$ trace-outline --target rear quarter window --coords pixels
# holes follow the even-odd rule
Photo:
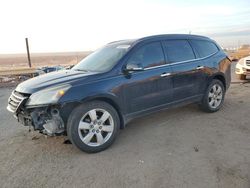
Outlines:
[[[215,53],[219,51],[218,47],[212,42],[208,41],[198,40],[192,40],[190,41],[192,46],[198,54],[200,58],[206,57]]]

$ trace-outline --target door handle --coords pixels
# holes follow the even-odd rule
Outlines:
[[[171,75],[171,73],[163,73],[162,72],[161,77],[166,77]]]
[[[197,66],[196,70],[204,69],[204,66]]]

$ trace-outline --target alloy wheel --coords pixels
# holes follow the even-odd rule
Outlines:
[[[78,129],[78,133],[80,138],[86,145],[94,147],[103,145],[104,143],[108,141],[110,137],[111,137],[114,130],[114,121],[112,117],[109,112],[103,109],[93,109],[84,114],[79,123]]]
[[[215,109],[216,108],[221,104],[223,97],[223,91],[222,87],[218,84],[214,84],[211,88],[208,95],[208,99],[209,105],[210,107]]]

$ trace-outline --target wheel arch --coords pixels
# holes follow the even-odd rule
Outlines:
[[[214,74],[211,78],[210,82],[214,79],[220,80],[223,84],[224,88],[227,89],[227,85],[225,75],[222,73],[216,73],[218,74]]]
[[[119,116],[120,122],[120,127],[122,130],[125,126],[125,123],[124,118],[122,114],[122,111],[119,104],[118,103],[114,98],[113,96],[101,95],[99,96],[95,96],[87,98],[82,101],[82,103],[94,101],[102,101],[107,103],[111,105],[117,112]]]

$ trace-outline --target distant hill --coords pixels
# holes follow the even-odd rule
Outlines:
[[[83,52],[66,52],[46,53],[32,53],[31,56],[32,67],[52,66],[57,65],[72,65],[77,63],[86,56],[92,52],[90,51],[85,51]],[[0,69],[4,70],[7,69],[23,68],[28,67],[27,54],[0,54]]]

